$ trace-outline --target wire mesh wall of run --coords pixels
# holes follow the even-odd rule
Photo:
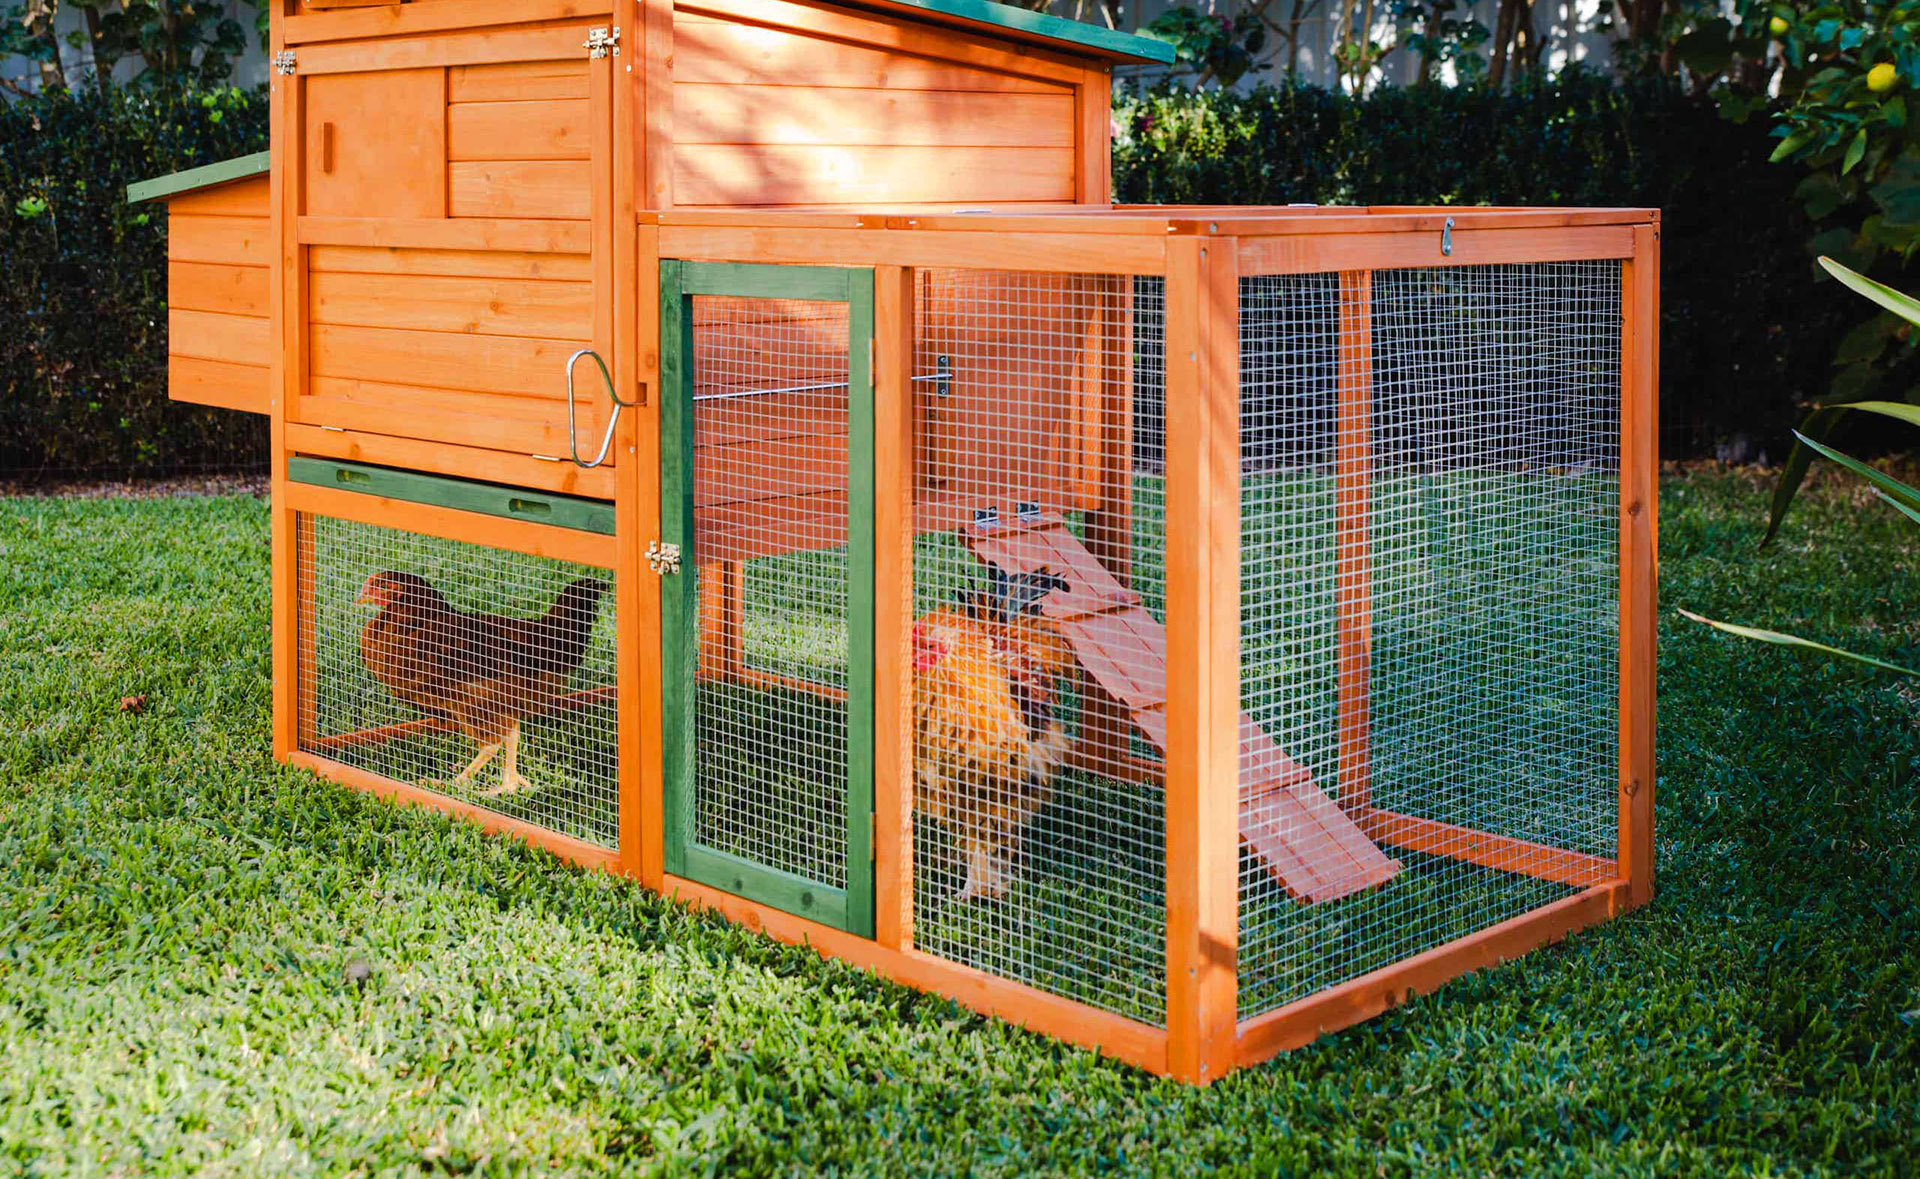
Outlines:
[[[298,603],[298,749],[404,783],[421,786],[602,847],[616,847],[619,827],[614,596],[608,571],[510,551],[323,515],[302,514],[297,529]]]
[[[1162,792],[1165,688],[1161,344],[1164,283],[1159,278],[940,269],[920,272],[916,294],[915,391],[914,707],[913,940],[918,949],[1150,1024],[1165,1024],[1165,824]]]
[[[1620,263],[1587,261],[1242,278],[1241,283],[1242,739],[1248,749],[1269,740],[1297,774],[1293,787],[1327,795],[1393,863],[1366,887],[1311,905],[1246,848],[1240,868],[1239,1014],[1251,1017],[1518,915],[1612,877],[1617,836],[1621,324]],[[1241,833],[1271,823],[1283,841],[1302,836],[1271,766],[1242,751]]]
[[[847,888],[849,595],[848,492],[850,419],[847,304],[796,299],[699,296],[692,299],[695,544],[699,631],[691,740],[695,748],[692,799],[685,816],[687,841],[833,888]]]

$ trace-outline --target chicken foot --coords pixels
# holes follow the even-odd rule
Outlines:
[[[482,746],[467,766],[447,785],[453,789],[463,789],[471,784],[472,779],[484,768],[501,749],[502,745],[497,742]]]
[[[521,725],[516,721],[509,726],[505,747],[505,754],[501,784],[483,792],[483,796],[492,797],[516,793],[522,789],[530,787],[532,783],[517,771],[517,758],[521,735]]]

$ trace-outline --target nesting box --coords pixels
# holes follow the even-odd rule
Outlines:
[[[1193,1082],[1211,1079],[1645,901],[1651,895],[1654,398],[1658,217],[1645,209],[1133,208],[1107,203],[1109,66],[1165,46],[976,0],[675,4],[421,0],[383,8],[296,3],[274,13],[273,151],[135,187],[169,204],[173,396],[272,415],[275,752],[343,783],[448,811],[990,1013]]]

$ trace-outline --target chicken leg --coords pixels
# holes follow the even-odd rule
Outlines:
[[[500,785],[483,792],[485,796],[490,797],[516,793],[532,784],[517,769],[517,757],[522,728],[517,720],[509,725],[505,746],[502,780]]]
[[[449,784],[452,789],[463,789],[471,784],[472,780],[491,760],[502,748],[501,743],[495,742],[481,747],[473,759]]]

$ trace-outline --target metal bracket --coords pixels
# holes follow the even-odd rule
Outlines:
[[[287,49],[273,55],[272,60],[273,72],[278,75],[293,75],[296,71],[297,58],[295,50]]]
[[[658,575],[679,574],[681,566],[681,547],[676,543],[663,544],[656,540],[649,544],[646,555],[650,569]]]
[[[935,372],[932,376],[935,381],[935,392],[937,397],[944,398],[951,393],[951,381],[953,374],[951,359],[948,355],[939,355],[936,360]],[[916,380],[923,379],[916,376]]]
[[[602,26],[590,28],[587,39],[583,44],[583,48],[587,49],[589,58],[595,60],[619,55],[620,29],[616,26],[610,28]]]
[[[1450,216],[1445,219],[1442,232],[1441,251],[1442,256],[1451,256],[1453,250],[1452,233],[1455,223],[1453,218]]]
[[[640,404],[640,399],[627,401],[620,398],[605,362],[590,348],[582,348],[571,354],[566,365],[567,401],[567,420],[569,435],[569,453],[573,462],[584,469],[592,469],[604,462],[611,448],[621,411],[625,408],[634,408]],[[589,461],[580,457],[577,441],[574,371],[578,360],[592,356],[601,374],[614,407],[597,454]]]

